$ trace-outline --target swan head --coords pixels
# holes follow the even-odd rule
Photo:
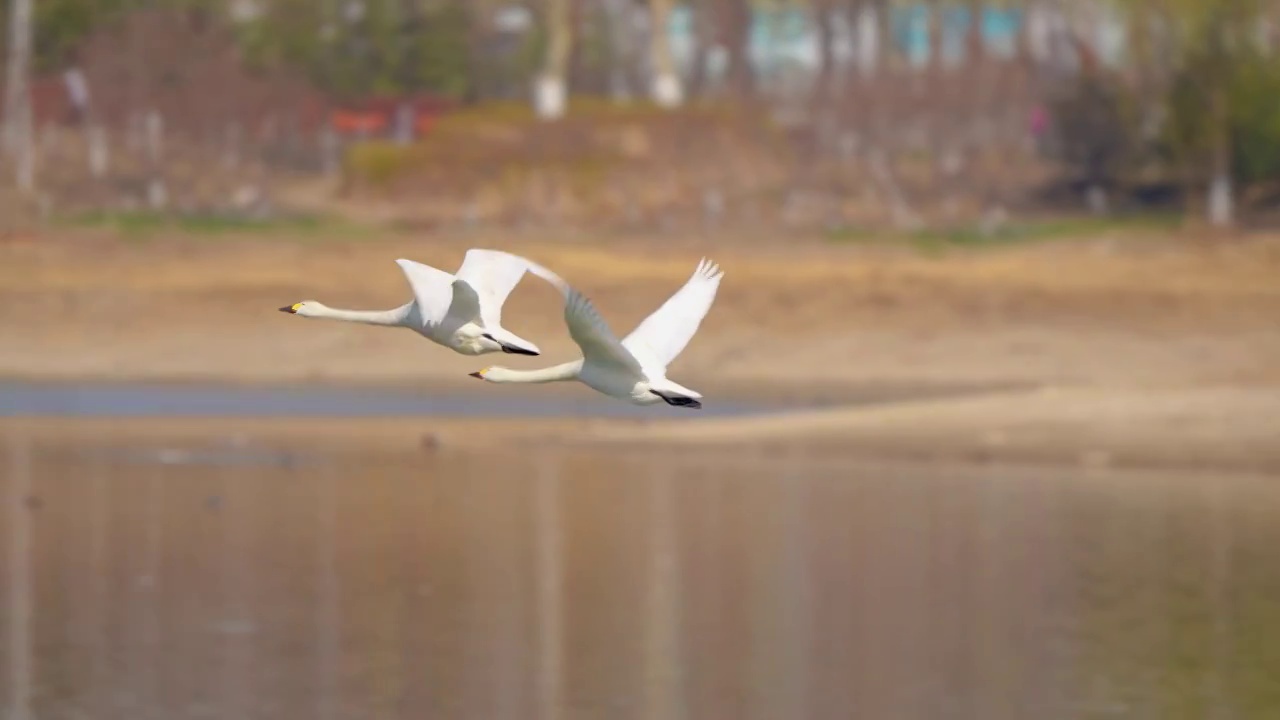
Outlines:
[[[491,381],[500,380],[505,369],[501,367],[491,366],[469,374],[470,377]],[[494,375],[496,372],[496,378]]]
[[[470,373],[469,376],[490,382],[498,383],[509,382],[527,382],[528,371],[517,371],[501,366],[490,366],[476,372]]]
[[[313,300],[307,300],[289,305],[277,309],[282,312],[304,316],[315,316],[328,308],[322,304]]]

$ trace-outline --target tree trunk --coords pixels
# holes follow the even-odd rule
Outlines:
[[[4,142],[6,153],[14,165],[15,177],[19,190],[29,193],[34,187],[34,165],[33,122],[28,80],[32,48],[32,22],[33,0],[12,0],[10,23],[10,33],[5,106],[5,123]]]
[[[670,108],[677,107],[683,103],[683,88],[671,53],[669,32],[668,31],[672,0],[650,0],[651,21],[650,26],[650,55],[652,72],[651,83],[651,92],[653,100],[661,107]]]
[[[813,6],[814,20],[817,36],[817,46],[819,57],[819,65],[813,88],[812,99],[813,109],[819,112],[826,108],[830,99],[835,64],[834,47],[833,0],[814,0]]]
[[[1212,226],[1222,228],[1230,227],[1234,221],[1234,205],[1231,178],[1231,140],[1228,124],[1229,112],[1227,96],[1222,84],[1215,84],[1211,92],[1210,105],[1211,139],[1211,174],[1207,202],[1208,221]]]
[[[1003,105],[994,95],[1008,84],[1000,82],[1001,78],[994,77],[1002,68],[989,66],[982,32],[985,5],[982,0],[968,0],[969,22],[965,39],[965,63],[970,84],[968,115],[966,122],[970,143],[975,139],[986,144],[995,135],[993,117]]]
[[[469,103],[477,102],[488,97],[493,93],[490,81],[492,76],[487,58],[486,46],[490,37],[490,16],[492,9],[488,0],[473,0],[465,6],[467,17],[467,72],[469,79],[463,101]]]
[[[853,31],[857,71],[864,78],[872,77],[876,68],[876,63],[879,58],[878,25],[875,17],[876,11],[874,3],[867,0],[849,0],[846,6],[846,16],[848,25]]]
[[[720,7],[720,34],[728,55],[728,81],[732,94],[739,100],[749,100],[755,93],[755,75],[751,61],[749,49],[752,20],[752,10],[748,0],[718,0]]]
[[[567,101],[567,76],[570,52],[572,45],[572,25],[571,0],[545,0],[545,24],[547,35],[547,45],[542,70],[535,84],[534,109],[539,118],[546,120],[558,119],[565,114]]]
[[[926,141],[929,146],[932,181],[935,191],[940,190],[945,176],[944,159],[948,153],[949,137],[954,129],[955,121],[951,114],[951,100],[944,68],[943,53],[943,38],[945,19],[945,9],[941,0],[931,0],[927,6],[929,12],[927,29],[928,42],[927,76],[924,85],[925,91],[920,103],[927,125],[928,136]]]
[[[935,83],[940,81],[943,69],[943,34],[945,19],[945,9],[941,0],[930,0],[926,7],[929,11],[927,28],[928,36],[928,59],[927,64],[930,80]]]
[[[1231,29],[1243,27],[1239,17],[1228,8],[1217,6],[1209,21],[1209,60],[1205,63],[1207,76],[1210,81],[1208,93],[1209,184],[1207,202],[1207,220],[1211,226],[1224,229],[1230,227],[1235,219],[1231,177],[1231,153],[1230,108],[1226,86],[1231,64]]]
[[[897,72],[899,55],[897,45],[894,41],[891,12],[892,7],[889,0],[872,0],[871,6],[874,10],[876,27],[876,37],[875,48],[877,55],[875,66],[880,75]]]
[[[1053,43],[1049,19],[1049,10],[1043,0],[1027,0],[1024,11],[1024,20],[1018,35],[1019,52],[1023,55],[1023,60],[1033,67],[1038,67],[1049,60],[1053,53]]]
[[[984,66],[986,58],[986,49],[982,31],[983,27],[984,11],[985,4],[980,0],[969,0],[968,6],[969,14],[969,24],[966,36],[966,64],[972,69],[979,69]]]
[[[711,50],[716,44],[715,20],[710,0],[698,0],[689,4],[693,15],[695,46],[689,75],[688,95],[693,98],[700,98],[706,92],[708,63]]]
[[[631,0],[604,0],[600,8],[607,28],[608,88],[611,99],[617,103],[625,103],[633,99],[635,91],[635,59],[633,49],[634,39],[631,30]]]
[[[934,121],[938,120],[940,115],[949,109],[950,102],[944,57],[944,32],[946,16],[946,7],[941,0],[931,0],[926,7],[929,11],[927,28],[928,36],[928,56],[925,88],[928,96],[925,100],[929,113]]]
[[[163,174],[163,162],[162,158],[164,125],[162,117],[158,111],[152,110],[146,114],[145,126],[147,169],[149,177],[147,192],[148,203],[152,210],[162,210],[168,205],[168,190]]]

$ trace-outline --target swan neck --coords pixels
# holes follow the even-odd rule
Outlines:
[[[491,382],[504,383],[542,383],[571,380],[577,377],[581,362],[575,361],[537,370],[515,370],[503,368],[491,371],[487,377]]]
[[[339,320],[379,326],[397,326],[403,324],[408,306],[390,310],[376,311],[367,311],[327,308],[317,315],[319,316]]]

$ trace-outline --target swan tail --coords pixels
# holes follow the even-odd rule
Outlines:
[[[541,354],[537,351],[524,348],[504,343],[499,343],[502,347],[502,352],[509,354],[515,354],[531,356],[537,356]]]
[[[669,405],[680,407],[688,407],[694,409],[699,409],[703,406],[700,400],[701,394],[696,391],[679,385],[673,382],[666,380],[656,387],[650,387],[650,391],[665,401]]]
[[[486,333],[482,336],[501,346],[502,353],[532,356],[536,356],[540,355],[540,351],[537,346],[522,339],[508,333],[498,336],[493,333]]]
[[[701,409],[702,405],[701,401],[695,398],[680,395],[667,391],[650,390],[668,404],[677,407],[687,407],[693,409]]]

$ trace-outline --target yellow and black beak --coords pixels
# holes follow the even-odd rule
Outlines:
[[[469,376],[474,378],[483,379],[484,375],[484,371],[483,370],[470,373]]]
[[[302,303],[297,303],[290,306],[286,306],[278,308],[278,311],[292,314],[296,314],[297,309]]]

